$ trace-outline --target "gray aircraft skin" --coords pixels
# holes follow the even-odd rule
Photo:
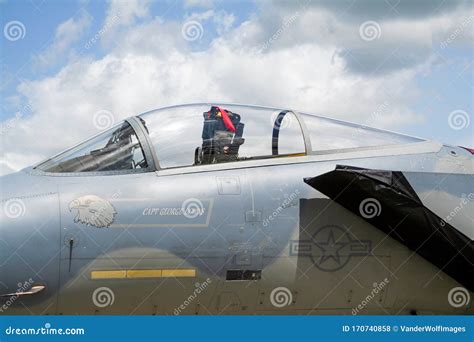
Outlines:
[[[35,166],[1,177],[0,280],[0,315],[101,315],[118,314],[151,315],[200,315],[243,314],[324,315],[473,314],[472,293],[474,221],[473,154],[467,149],[295,111],[253,106],[206,103],[161,108],[126,120],[84,142]]]

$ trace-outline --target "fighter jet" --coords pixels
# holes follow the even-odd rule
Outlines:
[[[203,103],[162,108],[129,118],[83,142],[38,164],[1,178],[0,279],[0,314],[41,315],[105,315],[118,314],[163,315],[309,315],[338,315],[473,314],[474,268],[474,213],[473,150],[287,109],[215,103]]]

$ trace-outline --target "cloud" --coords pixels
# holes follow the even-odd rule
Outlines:
[[[60,24],[56,30],[54,39],[50,46],[49,46],[41,53],[33,58],[36,66],[43,68],[56,64],[61,61],[64,55],[71,52],[71,47],[80,40],[91,23],[92,17],[89,13],[84,10],[81,10],[78,15]]]
[[[392,0],[383,1],[363,0],[314,1],[310,0],[300,0],[294,1],[280,0],[276,0],[271,7],[278,8],[284,11],[290,11],[296,8],[305,8],[310,11],[314,10],[317,11],[326,10],[341,17],[344,21],[351,20],[356,23],[361,21],[370,20],[382,21],[396,17],[400,19],[408,19],[413,20],[424,19],[437,16],[441,13],[446,13],[460,9],[467,10],[471,9],[472,3],[470,0]]]
[[[110,54],[97,61],[84,60],[68,66],[55,76],[43,80],[23,83],[19,91],[30,100],[34,115],[24,119],[13,129],[7,132],[4,140],[5,158],[18,167],[25,166],[67,147],[96,132],[93,122],[93,114],[103,109],[113,113],[115,121],[152,109],[167,105],[191,102],[214,101],[261,104],[302,109],[313,112],[364,122],[380,101],[387,101],[390,109],[371,122],[380,125],[405,122],[415,119],[415,115],[407,110],[404,105],[411,80],[410,73],[383,80],[365,80],[360,77],[345,74],[343,61],[332,56],[333,52],[314,46],[303,46],[289,50],[281,50],[263,55],[242,51],[234,51],[232,47],[221,42],[207,52],[191,53],[176,51],[172,55],[156,56],[129,53],[125,56]],[[398,89],[398,93],[384,93],[382,85],[388,88]],[[403,104],[398,103],[401,97]]]
[[[16,169],[8,164],[8,163],[4,161],[0,161],[0,175],[3,175],[11,173],[18,171],[18,169]]]
[[[206,8],[210,8],[214,6],[214,1],[212,0],[185,0],[184,3],[184,7],[186,8],[197,7]]]
[[[106,12],[106,17],[104,21],[104,27],[110,22],[114,22],[118,16],[120,18],[119,22],[112,26],[116,30],[121,27],[129,27],[134,24],[137,20],[145,18],[149,16],[149,12],[151,4],[151,0],[110,0],[108,8]],[[107,29],[107,32],[111,35],[115,32]]]
[[[231,29],[234,24],[236,20],[236,18],[232,13],[228,13],[224,11],[219,11],[217,15],[213,18],[214,23],[216,26],[216,30],[219,36],[227,32]]]
[[[104,31],[111,45],[101,59],[86,57],[72,61],[55,74],[47,78],[22,82],[18,92],[30,102],[31,113],[3,134],[4,160],[13,168],[24,167],[56,153],[97,132],[93,119],[95,113],[105,110],[111,113],[115,121],[156,108],[174,104],[212,101],[246,103],[298,109],[375,126],[394,128],[426,119],[410,109],[417,98],[418,90],[413,80],[420,71],[429,67],[432,56],[432,32],[444,32],[442,26],[452,27],[457,19],[453,14],[419,19],[394,19],[381,22],[382,33],[380,41],[363,41],[359,34],[359,20],[346,22],[334,15],[331,8],[286,8],[280,5],[258,16],[253,16],[234,28],[235,18],[233,14],[224,12],[226,18],[220,27],[216,25],[216,18],[222,19],[223,12],[212,10],[193,13],[178,21],[149,16],[149,2],[111,1],[105,21],[120,17],[117,27]],[[210,30],[220,33],[206,45],[199,41],[190,42],[182,37],[182,24],[191,18],[206,22],[204,36],[209,38]],[[399,55],[385,56],[401,44]],[[373,70],[381,63],[380,70]]]
[[[465,47],[472,45],[472,6],[468,1],[398,1],[393,3],[386,1],[337,1],[313,2],[303,0],[296,2],[280,1],[275,4],[263,3],[260,17],[241,27],[242,37],[235,35],[236,43],[244,44],[249,48],[262,45],[292,17],[298,16],[285,30],[285,34],[280,36],[277,43],[272,45],[271,49],[284,49],[302,44],[317,44],[331,48],[337,47],[339,55],[346,60],[348,70],[352,72],[381,75],[404,69],[417,67],[429,60],[433,53],[433,44],[438,45],[461,27],[462,31],[456,39],[457,44],[464,43]],[[363,26],[372,23],[376,30],[374,39],[365,39],[370,37],[364,36]]]
[[[150,17],[150,7],[152,3],[152,0],[109,0],[102,27],[89,39],[85,46],[87,50],[97,42],[100,41],[104,48],[109,49],[115,45],[118,37],[125,34],[140,21]]]

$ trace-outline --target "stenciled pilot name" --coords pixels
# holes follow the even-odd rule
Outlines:
[[[148,207],[143,210],[142,215],[145,216],[179,216],[194,217],[201,216],[205,214],[205,209],[207,208],[202,207],[192,208],[170,207]]]

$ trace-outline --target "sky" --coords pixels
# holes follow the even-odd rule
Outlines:
[[[473,110],[474,86],[474,2],[467,0],[349,0],[322,1],[178,0],[113,0],[107,1],[69,0],[0,0],[0,24],[3,29],[0,46],[1,99],[0,104],[1,138],[0,174],[6,174],[36,163],[77,143],[122,119],[164,106],[196,102],[230,102],[289,108],[435,140],[451,145],[474,147]]]

